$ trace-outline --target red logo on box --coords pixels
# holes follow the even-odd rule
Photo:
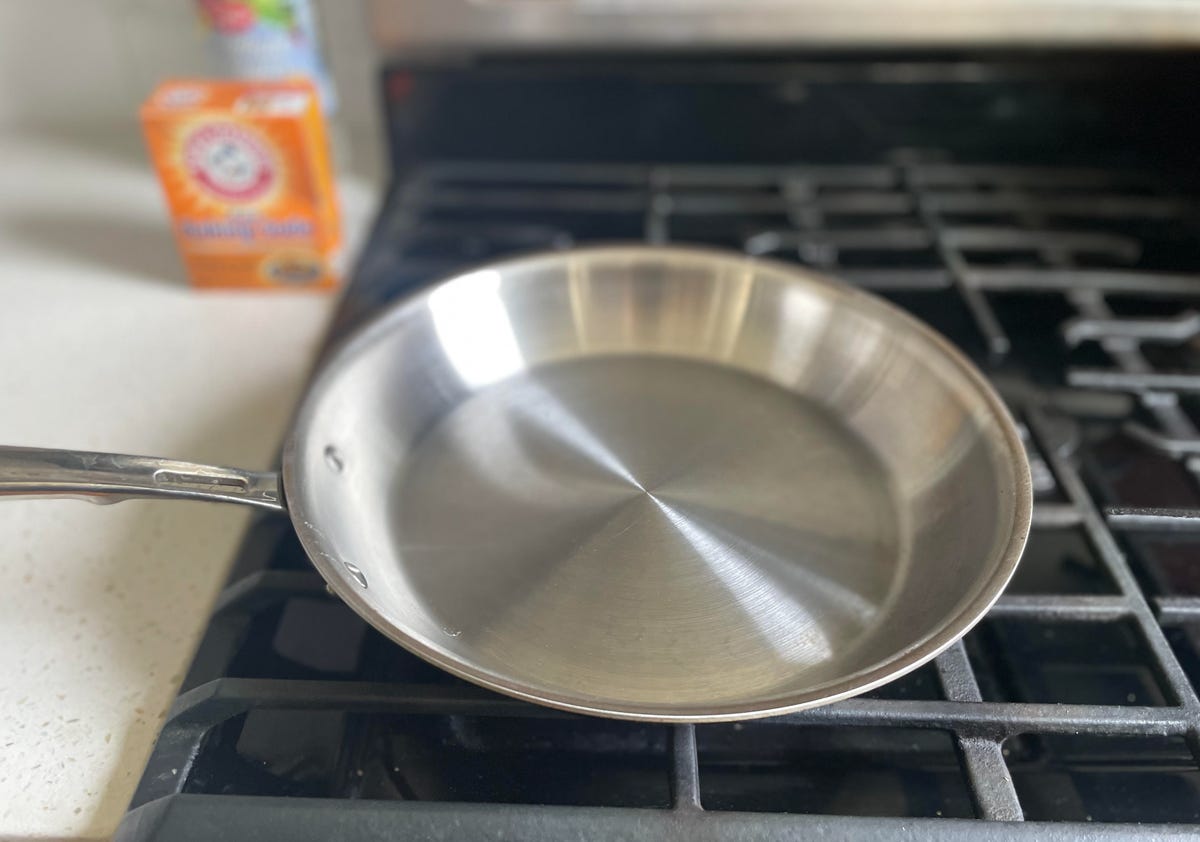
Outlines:
[[[194,179],[211,193],[224,200],[238,202],[254,201],[267,193],[277,176],[270,151],[256,135],[233,123],[216,123],[203,126],[189,135],[184,143],[183,152],[185,166]]]

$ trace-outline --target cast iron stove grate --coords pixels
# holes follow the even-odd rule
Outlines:
[[[772,720],[697,727],[615,722],[567,715],[485,692],[427,665],[382,638],[326,592],[282,517],[263,516],[251,531],[118,835],[120,839],[212,838],[219,833],[295,839],[388,835],[409,838],[793,838],[804,831],[914,839],[1189,835],[1200,822],[1200,485],[1200,367],[1200,241],[1195,204],[1136,172],[965,165],[900,151],[884,162],[858,166],[433,165],[412,172],[381,218],[334,326],[336,336],[399,294],[463,266],[515,252],[613,240],[707,243],[816,267],[889,297],[939,328],[982,365],[1013,408],[1027,437],[1036,489],[1033,535],[1015,583],[976,630],[929,665],[866,696]]]

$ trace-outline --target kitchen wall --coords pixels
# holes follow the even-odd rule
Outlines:
[[[0,0],[0,128],[63,131],[106,129],[119,132],[136,125],[136,107],[158,80],[169,76],[204,75],[207,71],[204,33],[196,17],[194,0]],[[343,105],[340,120],[343,130],[370,141],[376,136],[378,111],[375,76],[376,56],[371,43],[361,0],[317,0],[325,54],[334,74]]]

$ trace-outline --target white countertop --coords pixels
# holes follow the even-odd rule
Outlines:
[[[0,136],[0,431],[0,443],[141,453],[260,469],[270,466],[335,299],[318,293],[193,292],[184,281],[159,191],[133,127],[113,137]],[[76,500],[0,500],[0,839],[108,837],[125,811],[165,712],[172,701],[249,516],[241,507],[189,502],[130,502],[100,507]],[[348,177],[340,182],[351,251],[361,239],[374,199],[369,179]]]

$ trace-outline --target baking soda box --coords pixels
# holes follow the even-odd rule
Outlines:
[[[196,287],[329,288],[337,283],[330,263],[340,243],[339,219],[327,137],[316,91],[307,80],[280,81],[170,81],[159,86],[142,107],[141,117],[148,146],[171,212],[176,240],[190,279]]]

